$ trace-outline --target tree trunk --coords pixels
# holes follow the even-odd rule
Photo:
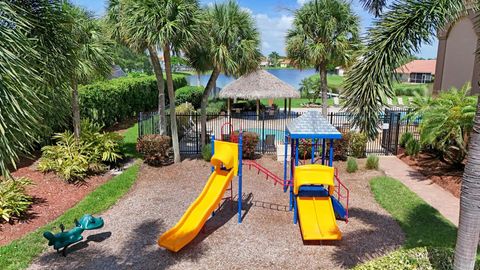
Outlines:
[[[158,104],[159,124],[158,122],[159,130],[159,135],[166,135],[166,131],[165,100],[165,92],[164,90],[165,86],[162,69],[158,56],[156,49],[152,46],[149,46],[148,49],[153,68],[155,76],[157,81],[158,97]]]
[[[328,101],[327,94],[328,90],[327,77],[327,69],[325,64],[321,64],[319,67],[320,79],[320,86],[322,94],[322,113],[324,117],[327,117],[328,111]]]
[[[170,116],[172,144],[173,144],[174,156],[174,162],[177,163],[181,161],[179,146],[178,135],[178,131],[176,118],[175,105],[175,94],[173,86],[173,82],[171,66],[170,49],[169,45],[165,45],[163,49],[164,58],[167,83],[167,87],[169,99]]]
[[[474,127],[470,137],[468,157],[463,176],[462,183],[460,203],[460,215],[456,246],[455,250],[454,269],[459,270],[465,270],[474,269],[476,255],[479,242],[480,226],[480,138],[480,96],[478,99],[477,110],[474,123]]]
[[[214,68],[212,72],[208,82],[203,92],[201,106],[201,143],[202,147],[204,146],[207,140],[206,137],[206,123],[207,119],[206,108],[208,104],[208,99],[211,91],[215,85],[217,79],[220,73],[220,71],[216,68]]]
[[[78,84],[75,78],[72,81],[72,104],[73,122],[74,136],[77,141],[79,141],[81,132],[81,127],[80,110],[79,105],[78,88]]]

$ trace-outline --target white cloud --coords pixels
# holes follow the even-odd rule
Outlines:
[[[303,5],[310,0],[297,0],[298,5],[302,6]]]
[[[293,20],[293,16],[283,15],[279,17],[271,17],[265,14],[255,14],[252,16],[256,19],[257,26],[261,34],[262,44],[262,53],[267,56],[270,52],[275,51],[283,55],[285,54],[285,39],[287,32],[287,30],[291,28]]]
[[[250,9],[245,7],[241,7],[241,11],[242,10],[250,14],[253,14],[253,11]]]

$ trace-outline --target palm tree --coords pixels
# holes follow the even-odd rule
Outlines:
[[[107,21],[110,26],[110,36],[119,43],[124,44],[135,51],[141,53],[148,51],[150,59],[157,82],[158,98],[158,109],[159,119],[158,124],[159,130],[159,134],[166,135],[165,94],[165,85],[162,66],[161,68],[157,46],[159,42],[158,36],[156,36],[157,28],[155,21],[157,18],[155,13],[151,12],[151,1],[115,0],[109,0],[108,4]]]
[[[206,109],[209,95],[215,84],[218,77],[222,72],[228,75],[239,76],[248,73],[257,69],[259,64],[261,55],[259,49],[260,44],[259,33],[251,16],[248,12],[244,10],[234,1],[230,1],[218,4],[214,4],[205,11],[204,16],[204,34],[198,36],[203,37],[203,39],[197,43],[201,46],[192,46],[187,49],[186,55],[192,66],[199,71],[203,71],[212,70],[207,84],[203,92],[201,107],[201,136],[202,146],[206,141],[206,119],[207,121]]]
[[[322,94],[322,111],[323,115],[327,116],[327,94],[328,90],[327,81],[327,65],[348,65],[354,58],[355,52],[358,48],[359,44],[359,17],[354,14],[349,3],[342,0],[314,0],[307,3],[295,12],[295,18],[293,24],[293,29],[289,30],[287,37],[287,57],[291,59],[296,67],[302,68],[313,66],[319,72],[320,78],[320,86]]]
[[[271,52],[268,56],[268,58],[270,62],[273,66],[278,66],[280,57],[282,57],[275,51]]]
[[[70,54],[74,48],[68,27],[72,21],[66,11],[68,5],[61,1],[9,1],[0,1],[0,75],[1,79],[0,86],[0,119],[0,138],[0,174],[4,177],[10,177],[9,166],[15,167],[20,154],[29,153],[32,144],[50,136],[54,128],[65,127],[69,120],[71,111],[68,102],[70,95],[68,80],[69,76],[65,71],[71,66]]]
[[[103,37],[99,23],[94,19],[92,14],[79,7],[71,6],[69,12],[74,19],[75,23],[73,25],[71,35],[74,40],[75,45],[75,49],[72,56],[73,60],[73,64],[71,72],[72,104],[74,134],[76,139],[80,139],[80,113],[78,93],[78,84],[90,80],[92,77],[99,76],[103,77],[109,74],[112,66],[112,60],[110,48],[111,44]]]
[[[393,97],[392,76],[395,69],[399,66],[413,53],[418,52],[422,43],[429,43],[436,32],[450,22],[454,21],[466,11],[465,1],[472,5],[474,1],[454,0],[442,0],[418,1],[401,1],[395,2],[389,7],[389,11],[381,15],[379,19],[369,31],[366,41],[366,47],[361,60],[354,65],[348,74],[344,86],[344,94],[346,98],[345,109],[352,113],[354,124],[373,139],[377,134],[379,113],[385,105],[385,97]],[[477,104],[476,114],[469,143],[469,152],[463,177],[460,202],[460,216],[454,262],[454,269],[463,270],[474,269],[475,259],[480,233],[480,208],[478,204],[480,191],[480,100]],[[479,8],[475,2],[475,8]]]

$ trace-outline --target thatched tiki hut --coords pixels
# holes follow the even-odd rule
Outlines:
[[[254,72],[241,76],[241,77],[225,86],[219,93],[219,98],[228,98],[228,112],[230,115],[230,99],[237,99],[235,98],[250,100],[256,100],[256,106],[257,116],[260,112],[260,99],[284,99],[284,109],[286,114],[287,108],[287,98],[289,102],[288,111],[290,115],[291,107],[291,98],[300,98],[300,94],[296,89],[265,70],[260,69]]]

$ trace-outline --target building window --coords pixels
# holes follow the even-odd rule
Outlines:
[[[431,73],[411,73],[410,76],[410,83],[430,83],[433,81],[433,77]]]

